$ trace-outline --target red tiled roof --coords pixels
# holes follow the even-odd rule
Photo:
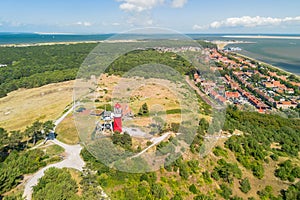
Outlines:
[[[226,98],[238,98],[240,96],[238,92],[226,92],[225,94]]]
[[[275,87],[281,86],[281,85],[280,81],[274,81],[272,82]]]
[[[224,102],[227,100],[222,96],[219,96],[218,99],[219,101]]]
[[[231,81],[231,79],[226,73],[225,78],[229,81]]]
[[[233,82],[230,84],[231,88],[238,88],[239,84],[234,82]]]
[[[292,105],[292,102],[288,101],[281,101],[283,102],[279,102],[276,104],[287,105]]]
[[[216,97],[218,95],[216,91],[213,90],[213,92],[212,90],[210,94],[214,97]]]
[[[300,83],[294,82],[290,82],[291,84],[295,86],[299,86],[300,88]]]

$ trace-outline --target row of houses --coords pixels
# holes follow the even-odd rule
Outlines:
[[[238,88],[239,93],[246,98],[247,98],[247,99],[251,104],[257,108],[257,109],[262,110],[270,109],[270,107],[261,101],[253,95],[251,93],[247,92],[244,90],[240,88]]]
[[[276,103],[276,108],[279,109],[283,109],[296,108],[298,105],[298,103],[293,101],[279,101],[277,102]]]
[[[293,100],[288,101],[282,100],[284,101],[276,101],[269,95],[261,90],[261,89],[253,87],[254,86],[250,83],[246,83],[248,82],[240,76],[244,73],[240,72],[237,72],[233,74],[235,74],[237,79],[245,85],[249,90],[254,92],[263,100],[267,102],[272,106],[276,107],[277,109],[281,109],[296,108],[298,104],[297,102]],[[246,92],[239,88],[238,90],[241,94],[241,95],[246,97],[249,101],[252,104],[257,108],[261,110],[262,109],[268,109],[271,107],[269,106],[268,106],[264,103],[252,95],[246,93]],[[271,81],[271,82],[274,86],[275,87],[285,87],[284,85],[279,82],[281,81]],[[228,79],[228,78],[229,77],[225,78]]]
[[[288,87],[284,84],[282,84],[282,81],[287,81],[287,77],[288,76],[279,75],[275,72],[269,72],[265,74],[260,73],[257,65],[253,62],[239,56],[233,55],[228,56],[220,52],[216,49],[212,49],[214,50],[210,50],[209,58],[217,62],[221,62],[224,66],[210,67],[213,72],[219,70],[229,69],[233,69],[233,77],[230,76],[231,75],[226,74],[223,79],[232,90],[224,93],[226,94],[222,97],[228,102],[233,103],[238,103],[243,104],[246,99],[250,103],[258,109],[260,110],[265,109],[271,109],[271,107],[280,108],[284,109],[297,107],[299,100],[299,96],[297,97],[293,96],[295,93],[294,89]],[[214,90],[214,86],[212,82],[207,82],[198,77],[196,82],[200,83],[205,92],[217,100],[220,95],[218,93],[212,92]],[[300,83],[292,82],[288,81],[291,84],[300,88]],[[257,76],[257,74],[259,78],[257,82],[251,77]],[[246,87],[250,92],[246,92],[240,88]],[[233,79],[234,78],[238,80],[236,83]],[[274,98],[277,100],[280,98],[280,101],[275,101]],[[276,80],[279,79],[280,81]]]
[[[175,53],[182,52],[202,52],[203,50],[202,48],[195,46],[184,46],[182,47],[176,47],[178,48],[172,47],[159,47],[153,48],[156,50],[162,52],[171,52]]]
[[[226,100],[222,95],[218,93],[214,90],[212,90],[209,95],[214,99],[220,103],[223,104],[225,104]]]
[[[225,104],[226,100],[224,96],[221,93],[223,92],[217,92],[218,90],[223,91],[225,90],[224,86],[218,86],[217,88],[217,84],[214,82],[210,80],[204,79],[206,78],[201,78],[199,74],[197,73],[195,73],[194,76],[194,80],[196,84],[200,84],[201,87],[204,92],[213,98],[213,99],[222,104]]]

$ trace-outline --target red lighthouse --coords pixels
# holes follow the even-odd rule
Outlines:
[[[120,104],[118,102],[116,105],[115,103],[114,110],[114,122],[113,127],[114,125],[114,131],[117,131],[121,133],[122,131],[122,108]]]

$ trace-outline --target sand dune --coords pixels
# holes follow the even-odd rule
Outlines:
[[[259,35],[226,35],[221,37],[230,38],[237,38],[254,39],[294,39],[299,40],[300,38],[300,36],[275,36]]]

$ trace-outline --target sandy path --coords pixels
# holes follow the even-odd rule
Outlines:
[[[85,164],[85,163],[80,156],[80,151],[81,153],[82,148],[79,144],[75,145],[69,145],[59,141],[56,139],[50,142],[60,146],[65,149],[65,153],[66,155],[63,160],[63,161],[53,164],[47,166],[39,170],[39,171],[32,175],[32,176],[26,183],[24,191],[23,196],[27,200],[31,200],[32,196],[32,187],[36,185],[37,185],[39,179],[43,176],[45,171],[50,168],[52,167],[61,168],[72,168],[77,170],[82,171]],[[71,108],[54,123],[55,124],[55,128],[54,129],[63,121],[65,117],[75,109],[77,105],[73,105],[72,108]]]
[[[80,153],[82,148],[79,144],[77,145],[68,145],[61,142],[55,139],[54,141],[50,141],[64,148],[65,150],[66,156],[63,161],[53,164],[47,166],[43,168],[34,174],[33,175],[26,183],[23,195],[27,200],[31,200],[32,192],[32,187],[36,185],[37,185],[39,179],[43,176],[45,171],[50,168],[53,167],[60,168],[72,168],[77,170],[82,171],[85,164],[81,157],[80,158]]]
[[[131,157],[131,158],[135,158],[140,156],[146,152],[151,148],[157,145],[167,138],[171,133],[169,132],[157,138],[153,138],[150,140],[152,143],[152,144],[139,153]]]

